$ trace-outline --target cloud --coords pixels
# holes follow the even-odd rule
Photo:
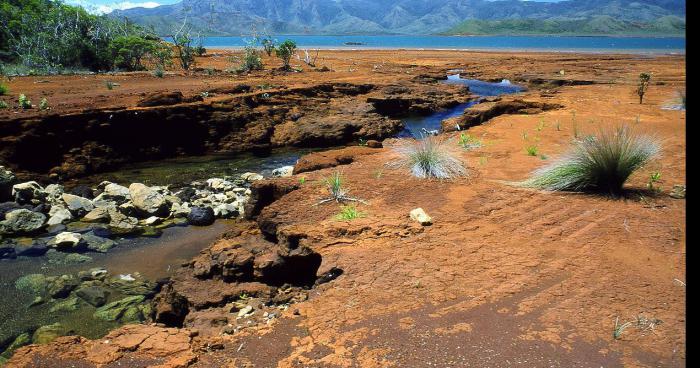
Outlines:
[[[149,8],[154,8],[163,5],[157,2],[152,1],[138,2],[127,1],[117,2],[106,4],[95,4],[94,1],[88,0],[72,0],[67,2],[69,3],[81,6],[91,13],[100,14],[106,14],[111,12],[115,10],[122,10],[134,8],[138,7]]]

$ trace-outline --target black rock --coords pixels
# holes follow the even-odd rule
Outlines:
[[[35,243],[30,246],[25,248],[19,248],[15,250],[20,252],[16,255],[20,256],[33,257],[43,256],[48,251],[48,247],[44,244],[40,243]]]
[[[42,213],[47,214],[50,210],[51,206],[47,204],[42,203],[32,208],[31,210],[34,212]]]
[[[214,223],[215,219],[214,212],[210,207],[192,207],[190,212],[187,217],[189,224],[196,226],[208,226]]]
[[[0,246],[0,259],[13,259],[17,257],[15,250],[13,247],[4,246]]]
[[[95,227],[92,229],[92,233],[96,236],[104,238],[111,238],[113,235],[112,231],[109,228],[105,227],[97,226],[99,227]]]
[[[107,297],[108,293],[103,288],[96,286],[87,287],[81,288],[76,291],[76,295],[91,305],[95,307],[99,307],[105,304]]]
[[[75,187],[70,190],[70,194],[76,195],[85,198],[89,199],[93,199],[95,198],[93,190],[89,187],[84,185],[80,185]]]
[[[335,279],[341,275],[345,272],[341,269],[336,267],[332,267],[332,268],[323,274],[319,276],[315,283],[317,285],[318,285],[329,282]]]
[[[186,187],[176,193],[176,196],[184,202],[189,202],[194,195],[196,194],[196,190],[190,187]]]

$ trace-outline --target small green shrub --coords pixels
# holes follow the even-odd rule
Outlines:
[[[160,67],[155,67],[157,68],[153,71],[153,75],[158,78],[163,78],[164,76],[164,70]]]
[[[46,98],[42,98],[40,101],[39,108],[41,110],[45,110],[49,109],[49,105],[47,100]]]
[[[660,191],[660,187],[655,186],[655,184],[661,180],[661,173],[657,172],[653,172],[652,174],[651,172],[647,185],[648,189],[652,191]]]
[[[329,177],[322,179],[327,188],[329,192],[330,196],[321,200],[317,205],[333,201],[340,203],[345,201],[349,201],[365,203],[365,202],[359,199],[352,197],[348,196],[349,191],[344,187],[344,180],[340,172],[336,171]]]
[[[470,135],[465,133],[461,133],[460,136],[458,144],[465,149],[469,150],[481,147],[482,146],[482,142],[478,139]]]
[[[349,205],[347,206],[342,206],[340,212],[337,216],[336,214],[336,219],[340,220],[344,220],[347,221],[363,217],[365,217],[366,213],[358,211],[358,209],[353,205]]]
[[[652,159],[657,156],[660,151],[660,145],[656,139],[645,135],[633,134],[627,126],[623,126],[614,130],[602,131],[596,136],[590,136],[580,141],[576,141],[573,148],[557,160],[533,172],[532,177],[520,184],[524,186],[556,191],[562,190],[607,192],[615,196],[621,194],[623,186],[631,174],[642,167]]]
[[[105,85],[108,90],[113,90],[113,88],[117,85],[113,82],[109,81],[105,81]]]
[[[0,84],[0,96],[5,95],[9,92],[9,90],[7,86],[5,84],[1,83]]]
[[[537,156],[538,154],[538,147],[534,145],[533,145],[526,147],[526,151],[529,156]]]
[[[422,139],[414,140],[405,140],[395,148],[400,157],[387,165],[394,168],[408,168],[413,176],[421,178],[430,178],[447,179],[465,176],[467,171],[462,161],[458,158],[459,152],[455,151],[453,147],[457,148],[449,144],[447,140],[438,136],[429,136]]]
[[[286,40],[276,48],[276,56],[282,60],[283,64],[283,70],[291,70],[290,65],[290,61],[297,47],[296,43],[291,40]]]
[[[7,103],[4,101],[0,100],[0,109],[7,109],[9,107]]]
[[[648,88],[650,82],[651,76],[649,73],[640,73],[639,78],[639,79],[636,91],[639,97],[639,103],[642,104],[643,102],[644,95],[645,95]]]
[[[268,55],[266,56],[271,56],[272,54],[275,50],[276,43],[274,39],[269,35],[268,35],[263,38],[261,42],[263,47],[264,52]]]
[[[20,94],[18,98],[18,104],[20,108],[25,109],[31,109],[32,107],[31,101],[23,94]]]

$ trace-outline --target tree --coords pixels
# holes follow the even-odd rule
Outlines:
[[[642,104],[643,102],[643,98],[648,88],[651,76],[650,74],[646,73],[641,73],[639,76],[639,82],[637,88],[637,93],[639,97],[639,103]]]
[[[192,46],[193,38],[191,35],[191,30],[187,23],[186,17],[181,27],[171,36],[176,50],[176,55],[180,63],[180,65],[184,70],[188,70],[195,64],[195,50]]]
[[[145,69],[142,63],[142,59],[147,55],[151,54],[156,48],[156,42],[137,36],[130,35],[132,36],[123,36],[115,38],[110,44],[110,50],[114,58],[114,63],[116,67],[129,71],[141,70]]]
[[[263,48],[265,52],[268,56],[272,56],[272,54],[275,50],[276,41],[269,35],[266,35],[261,41]]]
[[[294,53],[297,47],[296,43],[291,40],[286,40],[281,44],[280,44],[276,50],[276,56],[282,60],[283,64],[283,70],[291,70],[290,64],[290,60]]]

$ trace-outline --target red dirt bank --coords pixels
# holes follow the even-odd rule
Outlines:
[[[262,209],[256,221],[268,239],[283,242],[291,236],[323,256],[320,272],[336,267],[344,271],[339,278],[310,290],[308,300],[293,305],[271,324],[222,335],[217,328],[203,328],[208,320],[235,323],[236,315],[216,308],[198,312],[197,323],[178,330],[152,326],[126,326],[93,343],[67,336],[47,345],[21,348],[8,365],[12,367],[100,366],[287,367],[467,367],[551,366],[572,367],[628,366],[685,366],[685,285],[685,241],[685,200],[672,199],[666,195],[674,184],[685,184],[685,112],[660,109],[685,85],[684,59],[679,57],[642,58],[589,55],[498,54],[406,51],[388,60],[394,74],[404,60],[444,68],[463,67],[483,79],[555,78],[563,69],[570,78],[607,83],[547,88],[526,93],[523,99],[559,105],[563,108],[526,115],[500,115],[468,131],[483,141],[485,147],[462,154],[472,173],[469,178],[445,182],[416,179],[383,166],[392,156],[390,139],[374,154],[353,156],[352,163],[338,167],[346,178],[351,195],[369,202],[358,207],[368,216],[349,222],[335,220],[338,205],[313,206],[326,192],[319,180],[336,170],[331,167],[282,180],[285,190],[268,190],[278,199]],[[662,138],[665,145],[662,158],[633,177],[627,186],[634,191],[621,201],[583,194],[549,193],[514,188],[506,182],[519,180],[547,161],[525,154],[525,146],[535,144],[550,160],[566,148],[577,130],[582,134],[625,122]],[[612,336],[614,322],[635,320],[639,315],[664,321],[651,331],[630,326],[617,341]],[[638,105],[632,92],[636,74],[651,70],[658,85],[652,85],[644,104]],[[359,70],[369,70],[387,57],[389,53],[370,51],[354,54]],[[434,218],[434,226],[422,227],[408,219],[408,211],[419,206]],[[650,172],[661,172],[663,194],[655,196],[643,191]],[[235,238],[225,239],[205,253],[239,241]],[[364,72],[343,75],[361,80]]]

